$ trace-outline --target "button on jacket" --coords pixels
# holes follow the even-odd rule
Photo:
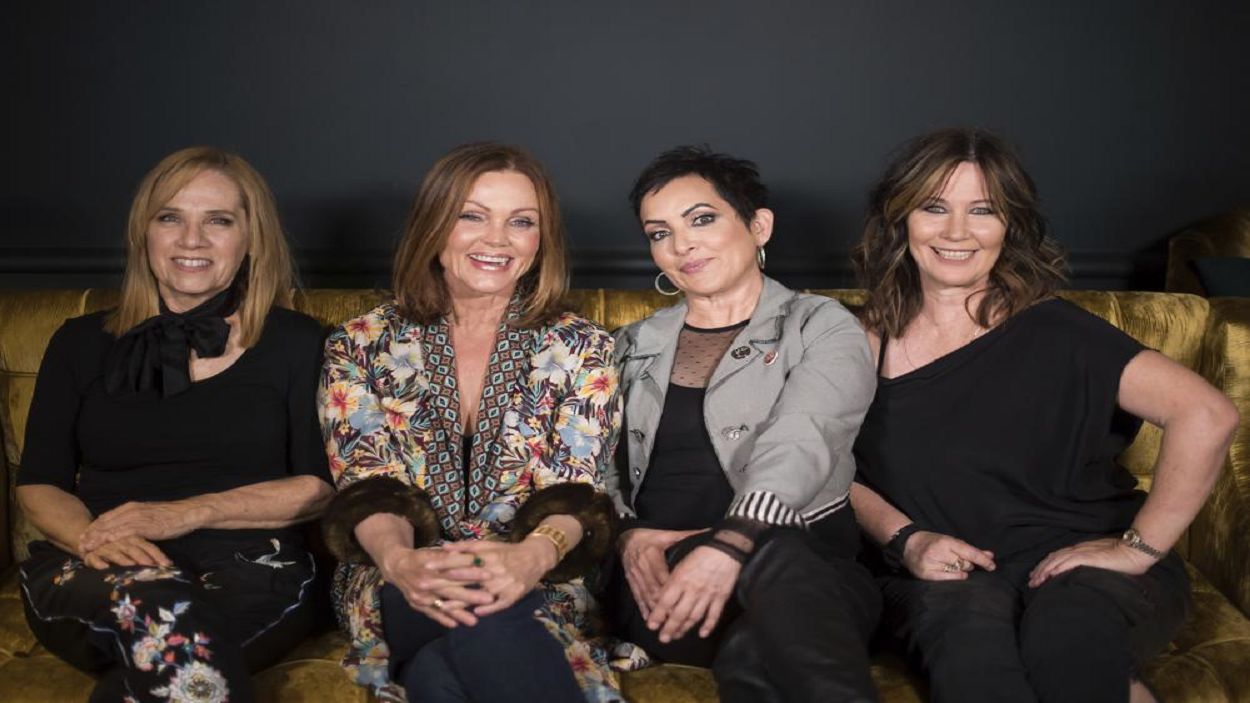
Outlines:
[[[797,526],[824,517],[846,505],[855,471],[851,448],[876,389],[876,374],[865,334],[857,321],[839,302],[826,297],[795,292],[766,276],[760,300],[748,324],[738,334],[708,381],[704,402],[704,420],[713,448],[736,496],[729,513],[773,523]],[[622,516],[636,517],[633,505],[649,466],[656,429],[660,421],[679,336],[688,310],[684,301],[616,331],[615,356],[625,400],[624,425],[614,465],[608,471],[608,488]]]

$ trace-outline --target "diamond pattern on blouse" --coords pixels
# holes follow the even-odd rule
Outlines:
[[[432,401],[438,410],[433,444],[440,449],[430,457],[438,467],[429,471],[431,501],[446,533],[455,535],[461,516],[476,516],[494,496],[497,480],[494,470],[502,445],[494,440],[502,429],[504,413],[513,400],[509,390],[523,387],[529,359],[535,351],[537,340],[534,333],[514,328],[510,323],[519,316],[519,309],[513,306],[500,324],[495,345],[488,364],[468,460],[463,457],[463,434],[460,403],[450,330],[445,318],[424,327],[422,337],[425,346]]]

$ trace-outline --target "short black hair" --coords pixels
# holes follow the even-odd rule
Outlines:
[[[759,209],[767,207],[769,195],[767,187],[761,182],[757,165],[751,161],[712,151],[708,144],[679,146],[665,151],[650,163],[639,176],[630,192],[629,197],[635,216],[640,216],[641,203],[644,197],[659,190],[673,180],[688,175],[697,175],[710,183],[721,198],[728,202],[745,223],[750,223]]]

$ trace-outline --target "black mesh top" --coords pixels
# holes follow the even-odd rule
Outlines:
[[[706,429],[703,412],[705,389],[708,381],[738,333],[748,322],[744,321],[728,327],[707,329],[685,325],[680,333],[664,407],[656,432],[651,464],[635,501],[639,523],[649,527],[674,530],[708,528],[722,520],[734,497],[734,492],[723,472]]]

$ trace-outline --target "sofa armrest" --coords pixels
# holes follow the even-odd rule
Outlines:
[[[1202,257],[1250,257],[1250,209],[1235,210],[1189,225],[1169,239],[1165,291],[1180,292],[1207,295],[1192,265],[1193,260]]]
[[[1171,292],[1189,293],[1201,296],[1205,294],[1205,290],[1192,265],[1193,260],[1202,257],[1214,255],[1214,247],[1204,233],[1191,230],[1185,230],[1169,238],[1165,290]]]
[[[1189,530],[1189,561],[1196,567],[1244,613],[1250,614],[1250,298],[1217,298],[1210,301],[1211,307],[1199,371],[1214,385],[1221,390],[1234,402],[1241,416],[1225,465],[1212,494]]]

